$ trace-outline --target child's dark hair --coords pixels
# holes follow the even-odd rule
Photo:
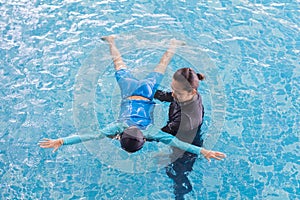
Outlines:
[[[121,146],[121,147],[128,152],[132,153],[137,151],[141,149],[143,146],[145,142],[143,134],[141,131],[141,130],[134,126],[132,126],[127,128],[122,132],[120,140]]]
[[[197,73],[192,69],[190,68],[181,68],[176,71],[173,76],[173,79],[177,81],[187,85],[186,88],[187,91],[191,91],[193,89],[197,90],[197,89],[199,85],[199,81],[201,81],[205,79],[205,77],[203,74]],[[188,81],[188,85],[187,83]]]

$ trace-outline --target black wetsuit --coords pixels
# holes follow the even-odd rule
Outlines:
[[[203,143],[201,136],[201,129],[202,121],[204,114],[204,110],[200,94],[195,95],[192,100],[186,102],[180,103],[176,101],[172,96],[172,92],[164,92],[158,89],[154,97],[159,100],[165,102],[170,102],[169,111],[169,118],[166,126],[164,126],[161,130],[175,136],[179,139],[183,141],[197,146],[202,147]],[[166,168],[166,172],[169,177],[174,180],[174,192],[177,199],[184,199],[184,195],[190,192],[192,189],[191,183],[188,179],[188,174],[192,169],[194,163],[198,155],[187,152],[184,152],[177,148],[173,148],[172,163]]]

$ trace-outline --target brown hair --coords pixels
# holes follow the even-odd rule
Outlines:
[[[201,81],[205,79],[205,77],[203,74],[197,73],[192,69],[190,68],[181,68],[176,71],[173,76],[173,79],[185,85],[186,85],[185,90],[190,91],[193,89],[197,90],[197,89],[199,85],[199,81]]]

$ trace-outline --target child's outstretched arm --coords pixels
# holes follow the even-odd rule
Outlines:
[[[128,126],[123,123],[119,122],[115,122],[108,125],[104,128],[99,131],[99,133],[91,134],[74,135],[62,138],[55,139],[51,139],[45,138],[41,141],[38,143],[41,148],[54,148],[53,152],[55,152],[63,145],[70,145],[79,143],[87,141],[101,139],[105,137],[109,137],[117,134],[123,131],[126,126]]]
[[[57,151],[59,147],[63,145],[63,139],[60,139],[62,138],[51,140],[53,139],[44,138],[43,140],[39,142],[39,146],[42,148],[51,148],[55,149],[53,151],[53,153]]]
[[[148,133],[147,138],[157,141],[158,141],[171,146],[176,147],[185,151],[199,155],[203,154],[202,155],[210,162],[211,161],[210,159],[212,158],[218,160],[220,160],[226,157],[226,156],[224,153],[216,151],[208,150],[202,147],[195,146],[195,145],[184,142],[180,140],[174,136],[170,134],[164,132],[160,130],[155,134],[150,134],[147,132],[145,133]]]

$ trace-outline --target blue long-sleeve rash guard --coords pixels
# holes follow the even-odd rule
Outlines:
[[[197,146],[186,143],[181,141],[174,136],[164,132],[156,128],[152,128],[152,129],[143,131],[144,137],[149,140],[153,140],[159,142],[161,142],[168,145],[182,149],[182,150],[190,152],[195,154],[200,155],[201,153],[202,148]],[[63,145],[70,145],[87,141],[101,139],[107,136],[113,136],[117,134],[122,132],[124,129],[128,127],[127,125],[123,123],[118,122],[116,123],[112,123],[107,126],[103,129],[102,128],[98,134],[76,135],[71,136],[63,138]]]

